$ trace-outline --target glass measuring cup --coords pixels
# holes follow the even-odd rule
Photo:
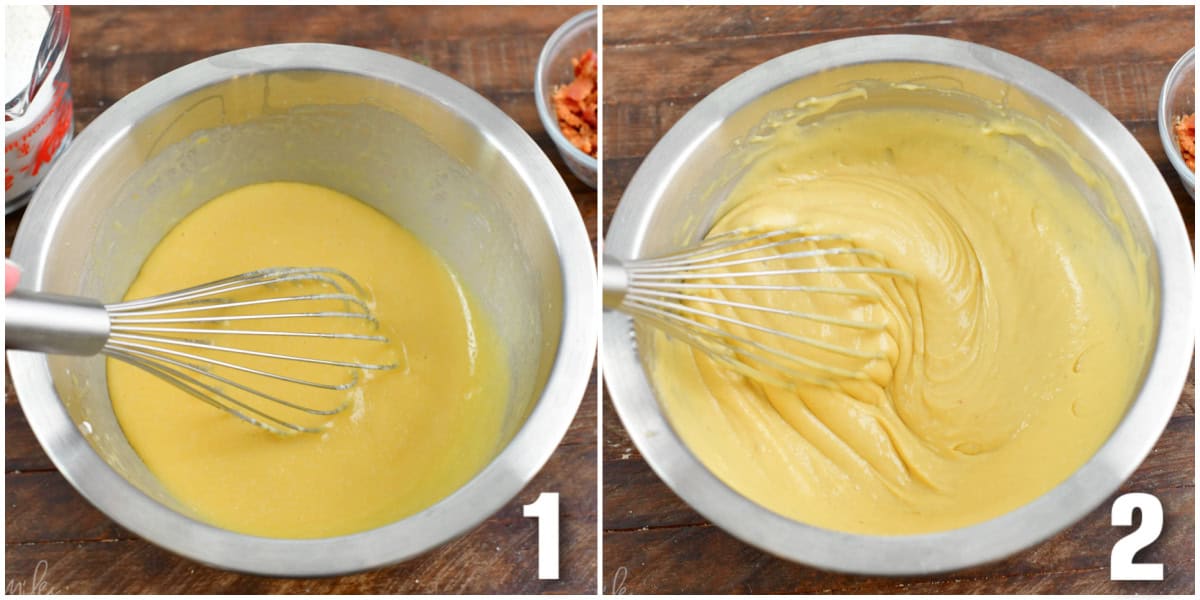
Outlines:
[[[73,137],[73,105],[67,64],[70,26],[69,6],[6,6],[6,37],[22,58],[33,56],[30,62],[10,54],[10,48],[6,46],[5,72],[6,101],[5,106],[5,196],[6,214],[25,205],[37,184],[45,175],[49,167]],[[48,20],[39,37],[40,14],[27,12],[38,9],[47,11]]]

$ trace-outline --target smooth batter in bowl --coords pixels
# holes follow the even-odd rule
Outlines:
[[[368,292],[378,331],[390,340],[382,349],[343,344],[335,354],[323,341],[306,338],[256,338],[253,350],[310,357],[325,351],[339,358],[398,365],[387,371],[369,372],[357,386],[342,391],[301,392],[289,384],[254,378],[237,379],[276,397],[313,406],[336,401],[348,406],[334,417],[295,419],[322,429],[311,435],[281,435],[250,426],[192,397],[170,383],[125,362],[109,357],[106,375],[114,412],[125,438],[164,489],[199,518],[219,527],[259,537],[316,538],[359,533],[411,516],[446,497],[480,471],[501,448],[509,390],[507,349],[500,343],[493,320],[472,292],[440,257],[399,224],[359,200],[316,185],[274,181],[239,188],[207,202],[178,223],[150,253],[126,295],[126,299],[142,298],[276,265],[322,265],[349,273]],[[253,293],[250,301],[280,295],[278,291]],[[301,366],[287,374],[298,378],[312,372]]]
[[[578,211],[552,163],[520,127],[483,97],[443,75],[403,59],[359,48],[319,44],[288,44],[239,50],[202,60],[160,77],[119,101],[93,121],[50,172],[26,211],[11,256],[26,269],[22,283],[30,289],[84,295],[111,302],[123,296],[151,251],[178,222],[214,197],[255,183],[282,181],[315,185],[349,195],[402,226],[445,261],[488,316],[506,356],[507,392],[494,447],[466,482],[418,513],[352,534],[301,540],[249,535],[216,526],[177,499],[153,475],[123,435],[109,400],[104,359],[9,352],[9,367],[24,413],[48,456],[81,494],[123,527],[168,550],[225,569],[280,576],[330,575],[367,569],[417,556],[471,529],[515,496],[549,458],[574,416],[592,365],[595,326],[594,259]],[[375,259],[379,268],[403,269],[396,255],[381,251]]]
[[[661,389],[671,379],[653,371],[664,361],[662,338],[615,313],[605,313],[604,373],[618,414],[646,460],[665,482],[701,513],[737,537],[786,558],[832,570],[878,574],[915,574],[949,570],[998,559],[1040,541],[1086,514],[1113,492],[1149,452],[1170,416],[1187,371],[1190,352],[1190,263],[1186,236],[1168,189],[1139,145],[1111,115],[1068,83],[1028,62],[973,44],[914,36],[880,36],[822,44],[767,62],[723,86],[685,115],[649,155],[630,184],[609,229],[605,250],[619,259],[649,257],[692,243],[712,229],[742,224],[750,212],[762,211],[750,221],[804,220],[808,211],[771,211],[772,190],[753,183],[795,175],[788,191],[832,192],[804,186],[830,184],[804,175],[805,164],[824,165],[832,172],[861,162],[870,140],[852,136],[843,158],[835,152],[771,156],[760,174],[748,159],[765,119],[790,127],[805,114],[833,130],[852,112],[903,115],[908,111],[933,111],[1001,125],[993,110],[1039,124],[1050,136],[1013,136],[1040,170],[1077,199],[1074,209],[1059,201],[1047,206],[1060,224],[1074,225],[1078,218],[1061,218],[1074,210],[1087,212],[1080,238],[1111,247],[1109,257],[1124,264],[1134,291],[1122,304],[1144,322],[1144,351],[1135,333],[1127,357],[1110,349],[1108,360],[1124,370],[1126,394],[1092,432],[1090,445],[1060,475],[1050,477],[1040,490],[1009,496],[999,484],[981,514],[965,518],[948,511],[931,519],[887,526],[903,516],[892,513],[871,524],[854,523],[855,502],[832,503],[823,514],[790,509],[768,497],[783,484],[768,474],[756,491],[752,472],[737,481],[730,473],[756,469],[752,460],[733,457],[746,449],[721,439],[772,441],[770,436],[721,437],[730,422],[705,409],[688,414],[678,409],[689,400],[703,404],[706,395]],[[872,456],[869,436],[862,436],[842,458],[866,457],[876,471],[886,471],[897,446],[924,453],[931,445],[902,443]],[[918,457],[891,475],[893,482],[920,473],[939,475]],[[861,210],[860,218],[876,218],[890,203],[873,206],[864,201],[862,207],[838,206],[832,212]],[[957,444],[956,433],[946,422],[920,433]],[[960,453],[979,452],[1011,433],[1001,426],[998,437],[958,447]],[[817,130],[796,129],[797,141],[825,151]],[[897,228],[932,226],[938,220],[892,218],[887,224]],[[1020,424],[1004,412],[1021,406],[1005,406],[983,416]],[[850,417],[832,426],[844,432],[862,427]],[[890,194],[911,194],[902,181],[889,181]],[[813,495],[840,484],[832,479],[814,486]],[[885,118],[878,139],[905,140],[886,130]],[[826,419],[831,422],[842,407],[830,401]],[[739,216],[737,202],[761,204]],[[1035,229],[1042,216],[1030,213],[1027,220]],[[963,192],[979,193],[979,185],[963,185]],[[854,91],[865,86],[878,86],[869,95]],[[837,226],[861,224],[851,215]],[[1009,373],[1018,387],[1025,372]],[[816,221],[822,206],[808,205]],[[767,423],[746,419],[747,429]],[[1087,339],[1070,331],[1072,344]],[[963,161],[947,160],[947,165],[961,169]],[[718,450],[694,450],[708,442]],[[1036,311],[1013,317],[1040,318]],[[850,233],[870,235],[860,226]],[[933,399],[951,401],[957,393]]]

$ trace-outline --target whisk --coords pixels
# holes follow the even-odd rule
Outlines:
[[[602,271],[604,306],[640,319],[703,352],[720,363],[758,381],[791,388],[800,382],[829,386],[840,380],[867,380],[870,362],[885,359],[889,339],[884,316],[893,300],[895,282],[915,282],[911,274],[889,267],[880,252],[856,246],[852,239],[838,234],[813,234],[794,229],[741,229],[707,238],[698,244],[658,258],[623,261],[605,256]],[[854,343],[829,341],[838,332]]]
[[[392,369],[396,364],[347,359],[347,354],[386,354],[389,340],[380,333],[365,291],[351,276],[332,268],[285,267],[254,271],[162,295],[108,305],[87,298],[17,291],[5,299],[6,348],[57,354],[86,355],[103,354],[139,367],[192,395],[243,420],[276,433],[319,432],[322,427],[296,421],[326,421],[350,405],[349,391],[373,371]],[[273,351],[269,344],[292,343],[306,337],[312,356]]]

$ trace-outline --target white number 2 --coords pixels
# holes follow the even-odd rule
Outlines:
[[[1161,503],[1155,496],[1145,493],[1127,493],[1117,498],[1112,505],[1111,525],[1115,526],[1128,527],[1133,525],[1133,513],[1135,509],[1141,512],[1141,523],[1138,528],[1121,539],[1113,546],[1111,554],[1110,579],[1116,581],[1162,581],[1164,577],[1163,563],[1134,563],[1135,554],[1155,541],[1161,533],[1163,525],[1163,512]]]
[[[538,522],[538,579],[558,580],[559,576],[559,493],[541,493],[535,502],[523,506],[523,516],[536,518]]]

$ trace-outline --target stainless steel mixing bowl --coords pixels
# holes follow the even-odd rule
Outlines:
[[[624,315],[606,310],[603,319],[602,361],[612,401],[629,434],[651,467],[676,493],[707,518],[741,540],[781,557],[830,570],[866,574],[922,574],[952,570],[999,559],[1043,540],[1083,517],[1113,493],[1150,451],[1170,418],[1191,362],[1193,323],[1191,296],[1192,260],[1187,236],[1170,191],[1156,167],[1131,134],[1099,104],[1062,79],[1036,65],[991,48],[949,39],[896,35],[846,39],[805,48],[761,64],[722,86],[695,106],[655,146],[629,184],[608,230],[604,252],[620,259],[652,256],[699,239],[712,224],[739,163],[728,160],[734,140],[747,134],[768,112],[790,108],[800,99],[831,94],[856,81],[908,82],[931,88],[969,93],[1037,119],[1071,146],[1110,187],[1117,206],[1131,225],[1134,241],[1151,259],[1149,287],[1157,292],[1157,338],[1145,367],[1141,389],[1111,437],[1085,465],[1049,492],[1017,510],[974,526],[925,535],[869,536],[825,530],[780,516],[744,497],[717,478],[687,449],[664,415],[642,363],[653,350],[651,336],[641,334]],[[934,97],[899,94],[881,102],[926,104]],[[942,108],[956,108],[950,98]]]
[[[9,352],[9,367],[25,416],[51,460],[82,494],[121,525],[156,544],[193,559],[227,569],[282,576],[318,576],[367,569],[415,556],[471,529],[515,496],[550,457],[576,412],[593,363],[597,310],[594,261],[582,220],[562,179],[530,137],[499,109],[468,88],[439,73],[403,59],[364,49],[324,44],[289,44],[238,50],[187,65],[140,88],[103,113],[82,133],[36,192],[17,234],[12,256],[25,270],[22,287],[114,300],[122,296],[149,251],[174,224],[205,201],[234,188],[260,181],[289,180],[323,185],[357,197],[395,219],[440,253],[489,311],[509,352],[512,386],[503,439],[493,460],[465,486],[421,513],[361,534],[315,540],[266,539],[234,533],[205,524],[164,491],[123,437],[108,398],[103,359]]]

